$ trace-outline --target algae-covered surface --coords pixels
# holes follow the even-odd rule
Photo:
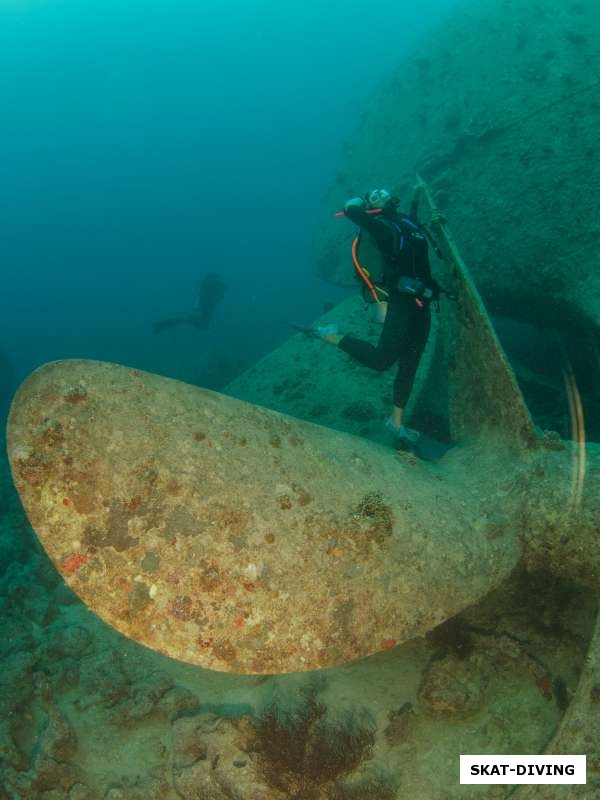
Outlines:
[[[498,519],[496,536],[487,536],[489,505],[481,485],[466,485],[460,465],[472,459],[470,451],[456,452],[457,476],[401,458],[394,450],[182,383],[109,364],[69,360],[38,369],[19,389],[8,422],[8,448],[14,480],[32,525],[57,569],[85,603],[121,632],[165,654],[209,668],[240,673],[272,674],[333,666],[377,652],[424,633],[473,602],[509,574],[519,559],[518,532],[511,513]],[[427,593],[430,584],[446,587],[435,595]]]

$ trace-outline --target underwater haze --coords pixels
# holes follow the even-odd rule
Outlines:
[[[362,0],[218,0],[5,0],[0,3],[0,304],[0,800],[597,800],[600,796],[600,194],[600,9],[596,0]],[[538,756],[547,776],[569,778],[572,753],[587,756],[587,783],[461,784],[461,754],[515,754],[526,770]]]
[[[221,381],[289,334],[281,321],[307,322],[340,293],[315,280],[311,246],[315,221],[332,212],[321,200],[332,175],[341,139],[354,125],[364,97],[413,39],[451,6],[449,0],[434,0],[416,5],[380,0],[374,14],[358,2],[170,2],[37,2],[25,0],[0,5],[0,101],[2,109],[0,180],[1,247],[3,275],[0,347],[19,379],[44,361],[75,356],[111,360],[199,383]],[[163,336],[152,335],[153,320],[188,312],[202,276],[215,272],[227,283],[227,295],[208,332],[183,327]]]

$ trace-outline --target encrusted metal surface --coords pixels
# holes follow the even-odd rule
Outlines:
[[[537,445],[534,425],[515,377],[493,327],[476,287],[445,222],[438,214],[432,222],[437,242],[443,255],[457,295],[457,302],[445,302],[442,329],[447,358],[449,401],[448,413],[453,438],[458,441],[477,436],[500,434],[505,444],[511,441],[518,448],[533,448]],[[436,209],[428,186],[419,179],[418,190],[430,215]]]
[[[88,606],[125,635],[175,658],[213,669],[243,673],[274,673],[326,667],[356,659],[421,634],[479,598],[508,574],[520,556],[516,528],[486,515],[487,498],[473,492],[468,482],[455,485],[442,471],[362,440],[182,383],[112,364],[84,361],[60,361],[42,367],[23,384],[14,400],[8,426],[8,448],[14,479],[34,529],[60,573]]]

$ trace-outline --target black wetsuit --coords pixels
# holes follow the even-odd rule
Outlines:
[[[418,365],[428,339],[431,318],[429,301],[398,291],[397,284],[399,275],[420,279],[428,287],[436,286],[430,271],[427,240],[417,227],[412,229],[409,222],[400,224],[400,220],[408,220],[407,216],[389,208],[380,214],[369,215],[362,207],[349,205],[346,209],[346,216],[355,223],[373,239],[383,256],[384,274],[377,284],[386,290],[388,306],[385,320],[377,346],[350,336],[344,336],[339,343],[339,348],[367,367],[379,371],[387,370],[397,361],[398,367],[393,389],[393,404],[403,408],[408,400]]]

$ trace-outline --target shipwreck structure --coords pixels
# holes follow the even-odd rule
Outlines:
[[[467,5],[437,28],[380,88],[348,142],[326,204],[332,209],[367,187],[388,185],[408,202],[420,172],[421,215],[426,223],[435,204],[450,221],[461,253],[443,220],[431,226],[443,254],[435,273],[459,300],[441,303],[409,411],[417,425],[454,445],[439,463],[426,463],[380,445],[378,423],[388,402],[388,377],[358,370],[333,349],[299,334],[253,366],[220,394],[114,364],[64,360],[43,366],[24,382],[13,401],[6,438],[13,479],[31,524],[62,581],[62,598],[77,627],[57,627],[35,655],[27,642],[9,656],[2,701],[0,797],[136,800],[303,800],[390,800],[408,795],[415,800],[461,799],[455,771],[459,751],[587,753],[588,786],[527,786],[489,794],[529,800],[591,799],[600,791],[600,445],[588,441],[584,407],[567,352],[560,354],[571,422],[568,437],[536,427],[488,314],[560,330],[594,350],[600,318],[597,121],[600,111],[599,17],[592,4],[496,1]],[[156,745],[155,775],[104,783],[89,765],[89,748],[76,745],[101,718],[117,742],[143,739]],[[328,218],[316,239],[316,268],[327,281],[348,282],[348,231]],[[374,333],[358,299],[349,299],[322,318],[367,336]],[[93,699],[68,703],[77,656],[82,661],[80,687]],[[8,730],[25,707],[28,719],[45,719],[37,738],[27,727]],[[26,596],[25,580],[15,570],[9,582],[11,598]],[[38,661],[67,653],[62,669],[41,671]],[[35,700],[22,693],[22,675],[35,676]],[[38,626],[48,624],[50,609],[28,609]],[[112,644],[88,658],[93,636]],[[74,605],[70,589],[99,619]],[[372,703],[367,716],[359,706],[362,695]]]

